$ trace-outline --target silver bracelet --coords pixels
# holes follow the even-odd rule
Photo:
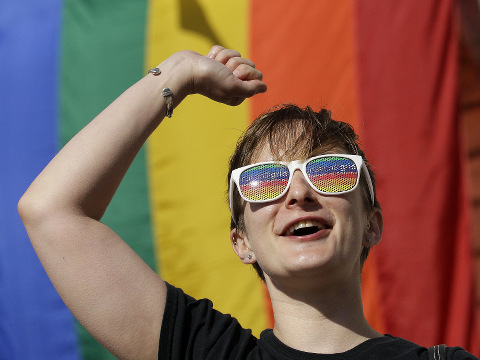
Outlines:
[[[161,72],[159,68],[153,68],[149,70],[148,73],[151,74],[156,75],[154,76],[161,74]]]
[[[169,88],[165,88],[162,90],[162,94],[165,99],[166,103],[166,116],[169,118],[171,118],[173,113],[173,99],[172,97],[173,93]]]
[[[171,119],[173,112],[173,93],[170,89],[166,87],[166,88],[162,89],[162,94],[165,99],[166,103],[166,116]],[[161,74],[161,72],[159,68],[153,68],[148,71],[149,74],[152,74],[156,76],[160,74]]]

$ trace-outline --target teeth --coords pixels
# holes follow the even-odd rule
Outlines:
[[[312,220],[309,220],[305,221],[301,221],[294,224],[287,230],[286,235],[292,235],[295,230],[303,228],[316,226],[320,229],[323,229],[324,227],[320,222]]]

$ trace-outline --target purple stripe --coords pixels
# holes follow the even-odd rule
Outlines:
[[[54,155],[57,150],[57,75],[60,22],[62,2],[58,0],[36,2],[17,0],[0,3],[0,22],[2,71],[0,75],[0,143],[2,147],[0,153],[1,170],[0,181],[0,265],[0,359],[79,359],[76,335],[71,315],[59,297],[45,273],[30,243],[16,210],[18,199],[35,177]]]

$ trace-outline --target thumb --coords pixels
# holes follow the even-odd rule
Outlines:
[[[238,79],[235,83],[234,91],[236,96],[240,96],[246,98],[248,98],[260,93],[263,93],[267,91],[267,87],[266,83],[261,80],[256,79],[248,80],[242,80]]]

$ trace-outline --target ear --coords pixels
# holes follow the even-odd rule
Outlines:
[[[233,249],[236,254],[244,264],[252,264],[256,262],[254,252],[250,248],[247,236],[244,232],[240,231],[235,228],[231,230],[230,237]]]
[[[377,245],[381,240],[383,232],[383,215],[380,209],[377,208],[376,207],[369,217],[367,226],[366,233],[363,240],[363,245],[366,247],[371,247]]]

